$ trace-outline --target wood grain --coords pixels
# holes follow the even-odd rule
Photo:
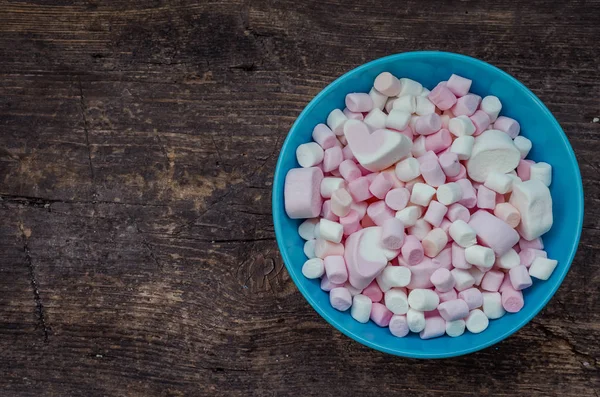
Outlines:
[[[0,281],[0,396],[243,396],[416,395],[420,396],[481,395],[600,396],[600,365],[600,130],[599,69],[600,7],[599,1],[401,1],[242,1],[134,0],[25,2],[0,0]],[[566,131],[578,157],[584,182],[586,214],[580,249],[565,282],[545,310],[518,333],[497,345],[470,356],[438,361],[416,361],[389,356],[361,346],[334,330],[307,305],[289,278],[276,248],[270,210],[271,181],[278,151],[294,119],[313,96],[342,73],[365,62],[388,54],[419,49],[439,49],[467,54],[497,65],[527,84],[546,103]]]

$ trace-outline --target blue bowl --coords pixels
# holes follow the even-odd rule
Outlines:
[[[276,236],[280,251],[290,276],[306,299],[321,316],[341,332],[360,343],[386,353],[413,358],[442,358],[463,355],[483,349],[508,337],[529,322],[547,303],[556,291],[567,273],[577,249],[583,222],[583,188],[577,160],[567,138],[557,121],[543,103],[521,83],[503,71],[485,62],[459,54],[427,51],[397,54],[376,60],[356,68],[336,80],[317,95],[302,112],[292,127],[282,147],[275,171],[272,201],[272,207]],[[521,126],[521,133],[532,141],[534,147],[527,158],[550,163],[553,167],[553,181],[550,189],[553,197],[554,226],[543,238],[549,257],[558,260],[558,266],[548,281],[535,280],[533,286],[524,291],[525,305],[521,311],[490,322],[488,329],[479,334],[466,333],[458,338],[445,337],[422,341],[415,333],[403,338],[394,337],[387,328],[381,328],[373,323],[361,324],[352,319],[349,312],[339,312],[330,306],[328,294],[320,289],[319,280],[309,280],[302,275],[301,268],[306,259],[303,250],[303,241],[296,232],[300,221],[288,218],[284,209],[284,182],[287,171],[298,166],[294,152],[297,146],[310,141],[313,128],[316,124],[325,122],[327,115],[335,108],[343,108],[346,94],[352,92],[369,92],[376,76],[385,71],[420,82],[431,90],[439,81],[446,80],[454,73],[473,80],[471,91],[481,96],[496,95],[504,105],[501,114],[518,120]]]

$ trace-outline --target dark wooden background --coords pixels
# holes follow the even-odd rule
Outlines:
[[[366,396],[375,395],[446,396],[515,395],[600,396],[600,122],[600,31],[600,1],[513,1],[478,2],[425,0],[388,1],[312,0],[201,1],[171,0],[38,1],[0,0],[0,396]],[[438,361],[420,361],[389,356],[363,347],[333,329],[310,308],[287,275],[276,246],[270,208],[273,171],[279,149],[293,121],[312,97],[339,75],[367,61],[393,53],[420,49],[439,49],[467,54],[495,64],[527,84],[551,109],[567,133],[577,155],[584,181],[586,213],[580,248],[567,279],[545,310],[521,331],[500,344],[470,356]]]

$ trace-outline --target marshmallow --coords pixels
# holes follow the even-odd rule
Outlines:
[[[532,147],[532,142],[528,139],[522,136],[518,136],[514,138],[513,142],[514,144],[520,152],[521,156],[521,159],[524,159],[529,153]]]
[[[385,129],[386,123],[387,115],[381,110],[377,108],[373,108],[364,118],[364,123],[372,130]]]
[[[520,160],[516,169],[517,174],[519,178],[523,181],[526,181],[530,179],[530,169],[531,165],[535,164],[535,162],[531,160]]]
[[[470,158],[467,160],[466,167],[469,177],[476,182],[484,182],[489,174],[494,171],[501,173],[506,173],[515,169],[519,163],[520,157],[520,153],[508,135],[502,131],[494,130],[487,130],[477,137],[476,136]]]
[[[538,180],[542,182],[545,186],[550,186],[552,178],[552,168],[550,164],[543,162],[539,162],[530,166],[530,180]]]
[[[532,240],[549,231],[553,224],[552,203],[552,198],[549,190],[541,181],[535,180],[531,180],[513,186],[513,192],[510,198],[509,203],[515,207],[519,212],[521,216],[521,221],[516,230],[527,240]]]
[[[463,248],[467,248],[477,244],[476,233],[471,226],[469,226],[464,220],[458,219],[451,223],[451,225],[449,229],[449,233],[454,242]]]
[[[405,130],[407,127],[411,118],[411,113],[403,110],[397,109],[392,109],[386,119],[385,127],[400,131]]]
[[[435,227],[439,227],[441,224],[448,210],[446,206],[438,202],[439,201],[432,200],[424,216],[425,220]]]
[[[519,234],[507,224],[501,220],[484,210],[480,210],[472,214],[468,223],[475,231],[481,243],[491,248],[497,256],[501,256],[513,247],[519,240]]]
[[[428,97],[431,102],[441,110],[448,110],[456,103],[457,99],[455,95],[445,84],[439,84],[429,93]]]
[[[409,309],[408,299],[406,293],[400,289],[391,289],[384,293],[384,297],[385,305],[392,313],[401,315],[407,313]]]
[[[381,245],[385,248],[393,250],[397,250],[401,248],[404,242],[405,235],[404,226],[401,220],[394,217],[385,220],[382,225],[382,238]]]
[[[451,337],[456,337],[460,336],[464,333],[466,325],[465,321],[461,319],[454,321],[447,321],[446,324],[446,334]]]
[[[373,102],[373,108],[377,108],[381,110],[383,110],[387,101],[388,97],[385,95],[381,93],[374,88],[372,88],[369,93],[369,95],[371,98]]]
[[[345,285],[340,285],[332,283],[327,277],[326,275],[323,275],[321,279],[320,287],[323,291],[328,292],[335,288],[342,287]]]
[[[425,149],[429,151],[433,151],[434,153],[438,153],[448,148],[452,145],[452,136],[448,130],[443,128],[437,132],[433,134],[429,135],[425,137]]]
[[[343,255],[345,250],[344,245],[340,243],[336,243],[326,240],[322,238],[317,238],[315,245],[315,253],[316,257],[323,259],[331,255]]]
[[[465,115],[461,115],[454,118],[450,119],[448,127],[449,131],[454,135],[458,137],[463,136],[469,136],[474,134],[476,129],[473,123],[469,117]]]
[[[372,301],[368,297],[364,295],[358,294],[353,297],[351,309],[351,316],[357,321],[361,323],[367,323],[369,320],[372,307]]]
[[[367,215],[373,220],[374,224],[378,226],[382,226],[386,220],[394,218],[395,214],[385,203],[384,201],[378,201],[370,204],[367,208]]]
[[[424,257],[424,250],[421,243],[418,238],[414,236],[409,235],[405,237],[405,240],[401,250],[402,259],[410,266],[416,265],[422,261]]]
[[[483,304],[483,298],[482,293],[479,289],[475,288],[468,288],[458,293],[458,298],[466,302],[469,310],[473,310],[482,306]]]
[[[351,211],[352,198],[346,189],[341,188],[333,192],[331,199],[331,211],[339,217],[345,217]]]
[[[461,220],[465,222],[469,222],[470,218],[470,213],[468,209],[463,205],[458,203],[454,203],[449,206],[446,216],[452,223],[458,220]],[[438,200],[439,198],[439,192],[438,194]],[[462,188],[461,193],[462,195]]]
[[[499,99],[495,96],[487,96],[482,99],[480,106],[481,110],[483,110],[489,117],[491,122],[495,122],[502,108],[502,105]]]
[[[386,173],[380,173],[376,175],[369,187],[369,189],[374,196],[380,199],[384,199],[386,194],[393,187],[393,182]]]
[[[406,315],[408,326],[411,332],[417,333],[422,331],[425,327],[425,322],[426,324],[424,313],[420,311],[410,308]]]
[[[340,217],[339,222],[343,228],[343,233],[345,237],[355,232],[359,229],[361,219],[359,213],[355,210],[351,209],[346,216]]]
[[[321,179],[320,186],[320,195],[324,198],[331,198],[333,192],[341,188],[345,188],[345,182],[343,178],[333,177],[326,177]]]
[[[401,210],[397,211],[395,217],[403,222],[406,227],[411,227],[415,225],[417,221],[422,215],[422,211],[421,207],[417,206],[409,206]]]
[[[384,305],[380,303],[373,303],[372,306],[370,317],[373,322],[380,327],[387,327],[393,315],[393,313]]]
[[[302,267],[302,273],[306,278],[313,279],[319,278],[323,275],[325,271],[324,266],[324,261],[319,258],[313,258],[307,260]]]
[[[485,180],[484,185],[485,187],[494,191],[501,194],[505,194],[512,191],[512,178],[506,174],[493,171],[488,174]]]
[[[329,293],[329,297],[331,306],[337,310],[341,311],[345,311],[349,309],[352,305],[353,299],[350,292],[347,288],[341,287],[333,288]]]
[[[459,160],[467,160],[470,158],[472,151],[475,139],[474,137],[466,135],[462,135],[455,139],[450,148],[450,152],[456,154]]]
[[[368,177],[363,176],[348,183],[348,190],[352,197],[355,202],[359,202],[367,200],[373,196],[369,189],[370,183]],[[323,196],[323,184],[321,187],[321,193]],[[336,179],[341,179],[340,177]]]
[[[470,116],[471,121],[475,127],[475,131],[473,135],[476,136],[480,135],[484,131],[490,126],[490,121],[489,117],[485,112],[481,110],[477,110],[472,116]]]
[[[353,202],[351,205],[351,210],[355,210],[358,214],[359,219],[363,219],[366,214],[368,203],[364,202]]]
[[[411,272],[409,268],[402,266],[387,266],[376,278],[378,284],[382,292],[386,292],[393,288],[400,287],[404,287],[410,284],[411,276]]]
[[[401,88],[401,84],[399,80],[389,72],[383,72],[376,77],[374,83],[374,88],[379,92],[389,97],[396,96],[400,93]]]
[[[330,172],[336,170],[339,166],[343,160],[343,154],[342,150],[339,146],[335,146],[324,151],[323,162],[323,172]]]
[[[455,116],[465,116],[469,117],[473,115],[476,111],[481,101],[481,97],[477,95],[473,94],[467,94],[457,99],[458,100],[451,109]]]
[[[414,139],[413,144],[413,146],[411,150],[411,154],[415,157],[417,157],[421,156],[426,153],[426,137],[422,135],[419,135],[418,137]]]
[[[447,321],[455,321],[467,317],[469,313],[469,308],[467,304],[463,299],[459,299],[449,301],[440,303],[438,307],[438,310],[442,318]]]
[[[465,166],[461,164],[459,164],[459,173],[455,176],[452,177],[448,176],[447,178],[447,182],[455,182],[459,180],[464,179],[467,177],[467,174]]]
[[[470,312],[466,320],[466,327],[470,332],[475,334],[483,332],[487,328],[489,324],[489,320],[487,316],[479,309],[475,309]]]
[[[421,135],[429,135],[433,134],[441,129],[442,125],[440,116],[435,113],[428,113],[430,114],[423,115],[418,118],[415,123],[414,132]]]
[[[455,284],[455,280],[449,270],[444,268],[439,268],[431,275],[430,279],[431,283],[435,286],[437,291],[444,293],[451,291],[455,291],[453,289]]]
[[[481,209],[494,209],[496,205],[496,192],[489,189],[482,185],[478,187],[477,194],[477,207]]]
[[[345,146],[342,150],[343,156],[344,156],[344,160],[350,160],[354,161],[355,159],[354,154],[353,154],[351,149],[349,146]],[[360,169],[359,170],[360,172]],[[362,173],[361,174],[362,176]]]
[[[514,289],[519,291],[529,287],[532,285],[532,281],[527,269],[524,265],[520,265],[510,269],[509,274],[511,284]]]
[[[434,158],[430,160],[425,160],[420,163],[420,170],[421,174],[428,185],[435,187],[440,186],[446,182],[446,177],[441,167],[438,162],[437,158],[433,153]]]
[[[392,110],[399,110],[408,113],[413,114],[416,110],[416,97],[412,95],[405,95],[399,97],[394,101]]]
[[[303,144],[299,145],[296,150],[296,156],[297,160],[301,167],[306,168],[315,166],[322,161],[324,156],[324,152],[321,146],[315,142],[310,142]]]
[[[367,287],[362,290],[361,294],[365,295],[366,296],[373,302],[380,302],[383,298],[383,293],[381,289],[376,281],[372,281]]]
[[[313,239],[312,240],[308,240],[304,243],[303,250],[304,253],[308,259],[311,259],[316,257],[315,252],[316,241],[317,240]]]
[[[346,265],[343,256],[339,255],[333,255],[326,257],[323,261],[326,275],[331,282],[337,284],[343,284],[348,280],[348,275]]]
[[[439,304],[439,298],[437,294],[433,291],[428,289],[417,289],[419,288],[411,290],[408,296],[408,303],[410,306],[410,308],[420,311],[430,311],[436,309]]]
[[[452,74],[446,83],[446,87],[451,91],[458,97],[462,97],[468,93],[472,83],[472,80],[465,78],[455,74]]]
[[[319,223],[319,219],[317,218],[311,218],[313,219],[308,219],[303,222],[298,228],[298,233],[302,239],[307,240],[311,240],[315,238],[314,232],[315,226]]]
[[[410,192],[405,188],[401,187],[390,190],[385,197],[385,204],[393,210],[399,211],[405,208],[410,198]]]
[[[543,258],[547,258],[547,254],[545,251],[531,248],[525,248],[519,252],[520,262],[523,265],[529,268],[535,259],[539,257]]]
[[[552,274],[558,263],[557,261],[541,257],[536,257],[533,262],[529,268],[529,272],[530,276],[542,280],[548,280]]]
[[[497,292],[482,292],[483,300],[483,311],[488,319],[497,319],[503,316],[506,312],[504,308],[503,309],[501,294]]]
[[[505,310],[510,313],[514,313],[519,312],[523,308],[524,304],[524,300],[522,292],[514,290],[512,287],[509,287],[504,289],[501,293],[502,305]]]
[[[505,269],[509,270],[520,265],[521,263],[519,254],[513,249],[510,249],[504,254],[496,259],[496,266],[501,269]]]
[[[344,133],[344,126],[348,119],[344,113],[339,109],[335,109],[330,112],[327,118],[326,122],[328,126],[334,133],[334,134],[339,136]]]
[[[331,200],[325,200],[323,203],[321,212],[320,214],[321,218],[336,222],[339,221],[339,216],[332,212],[331,203],[332,205]]]
[[[420,116],[423,116],[435,113],[435,105],[426,97],[422,96],[418,95],[420,96],[416,96],[416,108],[415,113]]]
[[[475,280],[471,274],[467,270],[458,268],[454,268],[451,272],[453,277],[455,281],[455,289],[460,292],[467,289],[471,287],[475,284]]]
[[[289,217],[293,219],[304,219],[317,217],[320,213],[322,203],[322,199],[319,193],[319,188],[323,179],[323,174],[322,170],[316,167],[308,168],[297,168],[289,170],[286,176],[284,186],[284,203],[286,212]]]
[[[448,129],[449,125],[449,122],[452,117],[448,116],[450,115],[443,114],[440,116],[442,123],[442,128],[444,129]]]
[[[448,242],[448,238],[446,233],[440,228],[436,228],[427,233],[427,235],[422,239],[422,243],[425,255],[429,257],[434,257],[438,255],[446,245]]]
[[[345,102],[346,106],[351,112],[360,113],[368,112],[372,110],[375,104],[369,94],[363,93],[351,93],[346,95]]]
[[[407,182],[416,178],[420,175],[420,165],[417,159],[410,157],[397,163],[395,167],[395,173],[398,179],[403,182]]]
[[[409,334],[409,329],[407,320],[406,316],[402,315],[398,315],[396,314],[390,319],[389,326],[390,331],[394,336],[399,337],[404,337]]]
[[[437,192],[437,198],[440,203],[447,206],[455,203],[461,200],[463,192],[459,184],[454,182],[450,182],[452,183],[447,183],[442,185],[438,187]]]
[[[462,269],[468,269],[473,266],[467,262],[465,256],[465,252],[464,254],[465,249],[456,243],[454,241],[451,247],[452,264],[455,268]]]
[[[382,233],[382,228],[378,227],[368,227],[349,236],[346,241],[346,247],[344,255],[348,271],[350,284],[356,288],[363,289],[368,286],[385,267],[389,261],[398,255],[398,251],[385,249],[380,244]]]
[[[481,267],[470,267],[472,268],[468,269],[469,272],[474,279],[475,280],[474,285],[479,286],[480,286],[481,283],[485,275],[485,271],[487,271],[490,269],[486,269]]]
[[[320,220],[319,228],[320,234],[320,238],[330,241],[334,243],[340,243],[343,235],[343,228],[340,223],[331,221],[324,218]]]
[[[422,218],[421,218],[416,221],[414,225],[408,228],[408,233],[416,237],[420,240],[422,241],[426,236],[432,229],[431,225]]]
[[[436,189],[426,184],[420,183],[416,183],[413,187],[410,200],[412,203],[423,206],[428,206],[431,200],[436,193]]]
[[[519,123],[515,120],[504,116],[499,116],[493,125],[494,129],[502,131],[506,133],[513,139],[518,136],[520,131],[520,127]]]
[[[479,245],[473,245],[465,249],[465,257],[468,263],[485,268],[491,268],[495,261],[494,251],[490,248]]]
[[[520,224],[521,216],[517,209],[509,203],[500,203],[495,206],[494,211],[494,215],[509,225],[510,227],[515,228]]]
[[[360,169],[356,165],[354,161],[347,159],[340,163],[339,168],[340,173],[343,178],[348,182],[350,182],[359,178],[362,176]]]
[[[421,93],[419,95],[423,97],[427,97],[429,96],[430,90],[429,90],[425,87],[423,87]]]
[[[335,135],[327,125],[320,123],[322,124],[317,124],[313,130],[312,137],[314,141],[322,147],[322,149],[329,149],[337,144],[337,140]]]
[[[481,289],[486,291],[493,292],[497,292],[504,279],[504,273],[500,271],[495,270],[491,270],[486,272],[481,282]]]
[[[320,222],[319,222],[315,225],[314,232],[314,237],[315,239],[319,239],[320,237],[320,228],[319,226]]]
[[[427,317],[425,321],[425,327],[419,334],[420,338],[425,340],[428,339],[439,337],[445,334],[445,330],[446,324],[442,318],[438,316],[431,317]]]
[[[401,78],[400,81],[401,88],[398,96],[401,97],[405,95],[412,95],[416,96],[420,95],[423,89],[422,84],[418,82],[411,79],[405,78]]]
[[[363,113],[357,112],[353,112],[348,109],[349,108],[344,108],[343,111],[344,115],[350,120],[350,119],[363,121],[364,120],[364,116]],[[341,139],[344,136],[340,136]]]
[[[455,182],[461,187],[462,193],[462,197],[459,201],[459,205],[460,204],[468,208],[474,208],[477,203],[476,191],[472,184],[470,180],[466,179],[460,179]]]
[[[385,110],[385,112],[389,114],[393,109],[393,103],[399,98],[397,97],[389,97],[386,102],[383,110]]]

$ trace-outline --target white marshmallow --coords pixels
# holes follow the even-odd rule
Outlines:
[[[473,246],[477,243],[476,234],[475,230],[465,222],[462,220],[455,220],[450,226],[448,231],[451,238],[461,247],[466,248]]]
[[[423,312],[410,308],[406,314],[408,326],[410,331],[417,333],[422,331],[425,327],[425,317]]]
[[[415,225],[417,221],[422,215],[422,208],[419,206],[409,206],[397,212],[396,213],[395,217],[401,220],[406,227],[410,227]]]
[[[393,110],[399,110],[413,114],[416,110],[416,97],[412,95],[405,95],[403,96],[399,96],[393,104]]]
[[[490,319],[497,319],[502,317],[506,312],[502,304],[501,294],[498,292],[482,292],[483,300],[483,311],[486,316]]]
[[[353,302],[350,313],[352,317],[357,321],[361,323],[367,323],[370,318],[370,314],[372,307],[372,303],[371,299],[366,296],[361,294],[353,295]]]
[[[532,142],[528,139],[523,136],[520,135],[514,138],[513,142],[521,154],[521,159],[524,159],[528,154],[532,147]]]
[[[298,228],[298,233],[302,239],[307,240],[315,239],[314,231],[315,227],[319,222],[319,218],[311,218],[313,219],[308,219],[303,222]]]
[[[406,314],[409,309],[408,299],[406,293],[400,289],[389,289],[385,294],[384,299],[385,305],[392,313],[397,314]]]
[[[470,136],[474,134],[476,130],[476,128],[473,123],[469,117],[465,115],[463,115],[450,119],[448,130],[454,135],[458,137],[463,136]]]
[[[296,150],[296,154],[297,160],[301,167],[305,168],[312,167],[320,163],[323,159],[324,155],[324,151],[321,146],[314,142],[311,142],[299,145]]]
[[[421,218],[416,221],[414,225],[408,228],[408,233],[416,237],[421,241],[423,240],[432,229],[431,225],[422,218]]]
[[[374,107],[374,108],[378,108],[379,110],[383,110],[387,101],[388,97],[385,95],[381,93],[374,88],[372,88],[369,93],[369,95],[373,101]]]
[[[474,280],[474,285],[479,286],[481,283],[485,274],[485,272],[476,267],[472,267],[467,271],[470,273]],[[485,269],[488,270],[490,269]]]
[[[512,184],[513,180],[510,176],[506,174],[494,171],[489,173],[485,180],[484,186],[491,190],[501,194],[506,194],[512,190]]]
[[[385,110],[385,112],[389,114],[393,108],[393,104],[398,97],[394,96],[395,97],[388,97],[383,110]]]
[[[428,96],[430,92],[430,90],[424,87],[423,86],[420,96],[424,97],[428,97]]]
[[[331,221],[324,218],[320,220],[319,224],[320,238],[336,243],[340,243],[343,235],[343,227],[340,223]]]
[[[387,266],[376,278],[378,284],[382,292],[386,292],[391,289],[397,287],[404,287],[410,283],[411,277],[411,272],[409,268],[402,266]]]
[[[480,106],[480,109],[484,111],[489,117],[492,124],[496,120],[502,108],[502,105],[499,99],[495,96],[487,96],[482,99]]]
[[[516,173],[507,173],[506,175],[510,177],[512,181],[511,192],[513,186],[518,183],[522,183],[523,182],[520,177],[517,176]]]
[[[429,114],[434,113],[436,108],[434,104],[427,98],[419,95],[420,96],[416,96],[416,114],[420,116],[428,115]]]
[[[433,290],[427,289],[413,289],[408,296],[408,303],[410,306],[410,308],[420,311],[430,311],[436,309],[439,304],[439,296]]]
[[[387,116],[383,111],[378,108],[373,108],[367,115],[364,119],[364,123],[368,126],[370,130],[374,131],[380,129],[385,129]]]
[[[419,157],[423,155],[427,152],[426,147],[426,140],[424,135],[420,135],[413,141],[413,145],[411,149],[411,154],[415,157]],[[410,127],[414,130],[413,126]]]
[[[496,263],[497,267],[501,269],[505,269],[509,270],[520,265],[520,257],[518,253],[513,249],[511,249],[501,256],[496,259]]]
[[[431,258],[436,257],[448,243],[448,236],[444,230],[440,228],[435,228],[428,233],[422,240],[422,243],[424,250],[425,255]]]
[[[344,178],[334,177],[326,177],[321,180],[320,191],[322,198],[330,198],[335,190],[346,187]]]
[[[456,337],[460,336],[464,333],[466,325],[465,321],[461,319],[453,321],[447,321],[446,324],[446,334],[451,337]]]
[[[318,258],[314,258],[307,260],[304,264],[302,268],[302,273],[305,277],[309,279],[313,279],[320,278],[325,272],[324,263],[322,259]]]
[[[307,258],[311,259],[316,257],[315,252],[316,239],[312,239],[306,241],[303,247],[303,251]]]
[[[487,130],[475,138],[475,142],[472,151],[471,156],[467,161],[466,166],[467,172],[470,178],[477,182],[483,183],[489,174],[494,171],[501,173],[508,173],[516,168],[520,160],[520,152],[515,146],[512,140],[506,133],[498,130]]]
[[[401,97],[405,95],[411,95],[415,96],[420,95],[423,89],[422,84],[414,80],[406,78],[399,78],[401,87],[400,92],[397,96]]]
[[[479,266],[483,268],[491,268],[495,261],[495,256],[494,251],[490,248],[479,245],[473,245],[465,249],[465,258],[468,263],[474,265]]]
[[[437,200],[441,203],[447,206],[457,202],[461,200],[463,195],[463,191],[459,184],[454,182],[450,182],[452,183],[447,183],[440,186],[437,190]]]
[[[533,240],[549,231],[553,224],[552,203],[552,199],[549,189],[540,180],[529,180],[513,186],[513,191],[509,203],[517,209],[521,215],[521,221],[517,228],[522,237],[527,240]]]
[[[461,269],[457,268],[451,269],[451,273],[455,281],[455,289],[460,292],[461,291],[467,289],[471,287],[475,284],[475,280],[468,270]]]
[[[343,129],[344,125],[348,119],[346,115],[339,109],[333,109],[328,116],[326,122],[330,129],[337,135],[343,135]]]
[[[482,310],[476,309],[470,312],[466,320],[466,327],[470,332],[475,334],[483,332],[487,328],[489,324],[489,320]]]
[[[460,136],[454,140],[449,151],[456,154],[459,160],[466,160],[470,158],[475,140],[473,136],[464,135]]]
[[[549,259],[541,257],[536,257],[529,268],[529,272],[530,276],[542,280],[548,280],[552,274],[558,263],[556,260]]]
[[[414,179],[420,175],[420,165],[417,159],[412,157],[409,157],[397,163],[395,167],[395,173],[398,179],[403,182],[407,182]]]
[[[551,186],[552,176],[552,168],[550,164],[544,162],[541,162],[531,165],[530,170],[530,179],[534,179],[539,180],[547,186]]]
[[[405,129],[408,125],[411,118],[411,114],[405,111],[397,109],[392,109],[387,117],[385,127],[401,131]]]
[[[410,201],[415,204],[420,205],[425,207],[428,206],[431,200],[436,193],[436,189],[426,184],[422,183],[416,183],[412,189]]]

